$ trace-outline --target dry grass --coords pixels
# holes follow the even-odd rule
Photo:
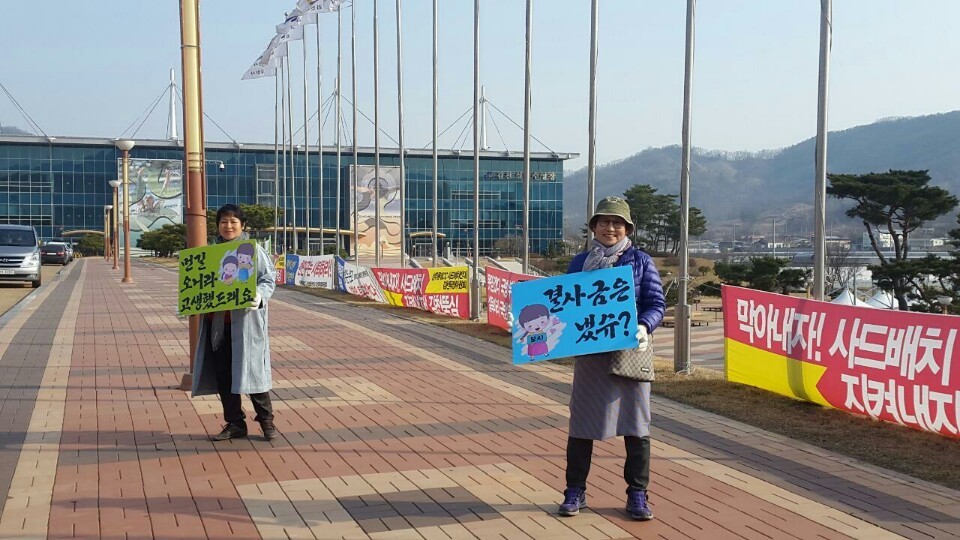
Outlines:
[[[697,369],[691,374],[674,374],[672,362],[657,360],[657,381],[652,387],[655,394],[707,411],[872,464],[955,489],[960,489],[960,441],[887,423],[878,422],[833,409],[795,400],[755,388],[725,381],[721,373],[707,369]],[[296,288],[301,292],[337,301],[386,311],[398,316],[443,327],[508,348],[512,345],[509,335],[504,331],[481,322],[456,319],[421,311],[382,304],[336,291],[308,288]],[[176,259],[145,258],[150,262],[170,267],[177,267]],[[571,363],[561,359],[562,365]],[[505,362],[509,356],[505,350]]]

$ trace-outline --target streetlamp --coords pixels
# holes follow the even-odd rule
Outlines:
[[[113,270],[118,270],[119,236],[118,229],[119,213],[118,189],[122,182],[119,179],[115,179],[108,182],[113,189],[113,207],[115,210],[113,215],[112,232],[111,241],[112,239]]]
[[[122,173],[123,195],[124,239],[124,276],[121,283],[132,283],[130,256],[130,232],[129,209],[129,152],[135,145],[135,141],[129,140],[118,140],[114,143],[118,149],[122,151]]]
[[[105,260],[109,260],[110,254],[110,245],[111,237],[110,239],[109,219],[110,213],[113,208],[113,205],[104,205],[104,256]]]
[[[948,305],[952,303],[953,298],[945,295],[941,295],[936,298],[938,303],[941,305],[942,313],[947,314]]]

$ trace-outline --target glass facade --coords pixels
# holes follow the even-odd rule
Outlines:
[[[0,223],[34,225],[41,237],[60,237],[65,233],[103,230],[103,206],[113,202],[108,181],[118,177],[118,164],[121,154],[110,139],[16,137],[0,137]],[[473,156],[442,150],[438,162],[438,212],[434,215],[432,159],[429,151],[409,150],[406,160],[406,230],[410,254],[424,256],[430,251],[429,234],[436,218],[442,244],[454,254],[470,255],[475,219],[473,208]],[[208,143],[206,151],[207,206],[214,209],[225,203],[274,204],[275,177],[289,178],[289,156],[276,173],[274,145],[243,145]],[[482,152],[480,164],[480,253],[494,254],[498,240],[522,235],[523,186],[522,181],[523,159],[520,153]],[[562,238],[562,193],[563,161],[571,154],[535,154],[531,160],[531,251],[541,252]],[[336,184],[341,182],[341,230],[352,230],[349,196],[350,168],[353,162],[352,150],[342,152],[339,175],[334,151],[326,147],[322,161],[323,189],[318,189],[321,167],[314,152],[310,156],[310,225],[315,242],[318,236],[321,192],[323,199],[323,225],[328,243],[332,243],[336,220]],[[301,151],[294,160],[294,189],[276,187],[288,223],[293,224],[292,208],[296,207],[296,224],[301,229],[307,226],[305,160]],[[130,156],[135,159],[183,159],[183,148],[174,141],[138,141]],[[381,166],[396,166],[400,163],[395,149],[381,150]],[[372,166],[374,159],[372,148],[362,148],[357,163]],[[296,192],[295,206],[290,195]]]

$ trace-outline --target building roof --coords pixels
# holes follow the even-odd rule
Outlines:
[[[57,137],[0,135],[0,143],[35,144],[61,144],[97,146],[113,146],[116,139],[97,137]],[[214,142],[206,141],[205,150],[217,150],[232,151],[244,149],[262,151],[275,151],[275,145],[270,143]],[[159,148],[183,148],[183,140],[135,139],[138,147]],[[542,160],[550,159],[565,160],[579,158],[579,153],[543,152],[531,152],[531,158]],[[497,151],[488,150],[479,152],[481,157],[494,158],[511,158],[522,159],[523,151]],[[472,150],[438,149],[438,157],[461,157],[474,155]],[[405,156],[432,157],[432,148],[405,148]],[[372,155],[376,150],[372,147],[360,146],[357,152],[361,154]],[[397,148],[380,147],[380,152],[388,155],[399,153]],[[323,145],[324,153],[328,154],[336,152],[336,146]],[[342,154],[352,154],[352,146],[341,146]],[[302,144],[296,147],[302,150]],[[316,150],[315,146],[309,148]]]

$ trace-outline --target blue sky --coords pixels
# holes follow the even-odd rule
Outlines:
[[[57,16],[39,16],[33,2],[4,2],[0,30],[0,46],[5,51],[0,80],[49,135],[117,136],[141,115],[163,90],[171,67],[180,70],[178,2],[102,0],[95,2],[50,1],[43,4]],[[790,145],[815,134],[818,55],[819,2],[812,0],[702,0],[698,1],[693,141],[696,146],[724,150],[756,150]],[[960,108],[960,59],[957,36],[950,31],[960,17],[960,3],[953,0],[842,0],[834,3],[834,32],[831,73],[830,129],[844,129],[886,117],[931,114]],[[680,143],[685,2],[681,0],[601,0],[598,90],[598,162],[605,163],[651,147]],[[201,5],[205,112],[240,142],[273,142],[274,79],[239,80],[265,46],[294,0],[247,1],[204,0]],[[567,166],[576,169],[586,164],[590,1],[586,0],[535,0],[533,133],[554,150],[582,153]],[[482,79],[491,102],[517,121],[522,122],[524,13],[523,0],[481,0]],[[431,1],[403,0],[405,131],[408,147],[428,144],[431,130]],[[472,98],[472,1],[440,0],[440,124],[443,129],[470,107]],[[396,138],[395,0],[380,0],[380,109],[383,128]],[[372,117],[372,0],[357,0],[358,94],[361,109]],[[323,16],[324,95],[333,89],[336,53],[336,15]],[[165,103],[160,105],[136,136],[162,139],[166,123]],[[317,108],[314,26],[307,33],[310,108]],[[302,123],[301,48],[293,45],[295,118]],[[521,149],[521,131],[497,114],[493,115],[510,149]],[[0,96],[0,124],[28,127],[4,96]],[[349,93],[349,9],[344,14],[344,90]],[[372,146],[372,127],[361,119],[359,143]],[[215,126],[207,124],[207,140],[229,140]],[[504,146],[491,123],[489,141],[494,150]],[[453,129],[440,142],[451,147],[460,129]],[[327,129],[324,142],[334,139]]]

